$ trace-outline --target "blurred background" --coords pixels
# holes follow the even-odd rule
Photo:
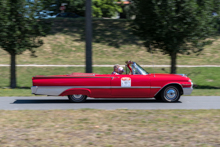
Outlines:
[[[92,0],[91,9],[92,7],[92,21],[91,25],[92,33],[92,55],[91,65],[101,65],[101,67],[92,67],[94,73],[109,74],[112,72],[114,64],[124,65],[126,60],[131,60],[136,62],[141,65],[150,65],[144,68],[152,74],[154,71],[158,73],[183,73],[192,79],[195,85],[194,95],[220,95],[220,78],[219,74],[220,68],[219,15],[220,2],[211,0],[193,0],[185,1],[169,0],[165,1],[155,0]],[[36,75],[48,75],[69,74],[73,72],[85,72],[86,62],[86,0],[0,0],[1,8],[0,13],[0,53],[0,95],[30,95],[31,78]],[[41,67],[35,67],[29,65],[80,65],[83,67]],[[102,67],[102,65],[109,65],[109,67]],[[183,67],[178,67],[178,65],[187,65]]]
[[[213,108],[218,105],[217,99],[220,95],[220,40],[219,35],[220,25],[220,0],[0,0],[0,95],[1,99],[0,122],[0,146],[61,146],[120,147],[128,146],[133,147],[156,146],[202,146],[207,147],[220,145],[219,134],[220,126],[219,109],[195,110],[199,107],[191,108],[195,106],[206,105],[206,108]],[[127,60],[135,61],[150,73],[185,74],[194,82],[194,89],[191,95],[200,97],[187,97],[184,101],[171,104],[157,102],[153,100],[129,100],[116,103],[123,105],[121,109],[111,110],[104,110],[86,108],[80,103],[83,109],[75,110],[59,110],[64,105],[68,105],[72,109],[76,109],[76,104],[71,104],[63,98],[52,99],[31,95],[32,77],[36,75],[64,75],[76,72],[89,72],[87,68],[95,73],[104,74],[112,74],[114,64],[124,65]],[[116,100],[108,101],[100,100],[86,103],[85,107],[99,105],[103,109],[107,106],[115,105]],[[147,110],[137,110],[127,109],[128,104],[132,107],[134,103],[143,105]],[[169,109],[171,105],[179,106],[179,109],[167,110],[150,110],[156,104],[156,109],[164,106]],[[49,105],[53,105],[58,110],[47,110]],[[26,108],[35,109],[37,105],[42,110],[22,110]],[[205,96],[219,96],[214,101]],[[187,105],[190,110],[183,109],[183,105]],[[13,110],[6,110],[8,104]]]

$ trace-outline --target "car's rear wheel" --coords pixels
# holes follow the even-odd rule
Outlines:
[[[180,96],[180,90],[175,86],[171,85],[166,87],[161,91],[161,99],[165,102],[177,102],[179,100]]]
[[[86,95],[77,94],[75,95],[68,95],[68,97],[70,101],[70,102],[77,103],[81,103],[86,101],[87,97]]]

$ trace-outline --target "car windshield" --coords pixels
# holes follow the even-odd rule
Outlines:
[[[133,63],[132,65],[132,69],[133,75],[138,74],[145,75],[150,74],[144,70],[141,66],[136,63]]]

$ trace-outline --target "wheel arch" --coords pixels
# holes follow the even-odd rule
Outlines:
[[[91,95],[91,91],[89,89],[79,88],[70,88],[72,89],[68,89],[61,93],[59,96],[65,96],[69,95],[80,94],[84,95],[89,96]]]
[[[164,89],[168,86],[174,85],[172,86],[177,86],[177,87],[180,91],[180,95],[183,95],[183,88],[181,84],[177,83],[170,83],[165,85],[153,96],[156,97],[157,97],[163,89]]]

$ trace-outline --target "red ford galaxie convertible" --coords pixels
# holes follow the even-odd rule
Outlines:
[[[154,74],[146,72],[141,66],[134,62],[126,62],[126,74],[116,75],[106,74],[84,73],[73,73],[69,75],[40,76],[36,76],[32,78],[33,82],[32,91],[33,94],[38,95],[64,96],[68,96],[68,97],[71,102],[85,102],[87,97],[98,98],[155,98],[159,101],[170,102],[174,102],[178,101],[181,95],[190,95],[193,89],[193,85],[192,81],[188,77],[183,74],[182,75],[174,74]]]

